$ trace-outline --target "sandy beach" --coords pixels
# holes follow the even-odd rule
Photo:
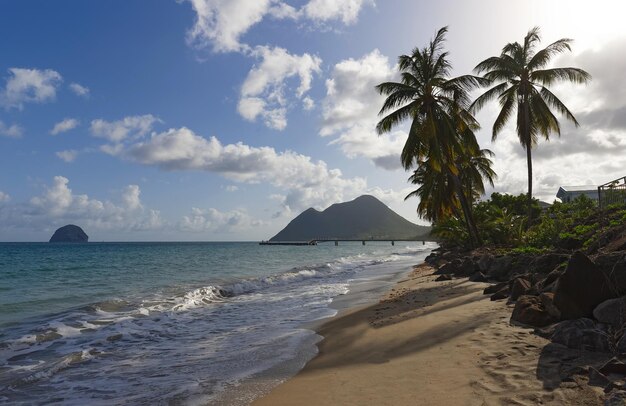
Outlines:
[[[318,344],[319,354],[294,377],[274,389],[266,396],[255,401],[254,405],[532,405],[540,404],[557,405],[569,404],[584,405],[602,405],[602,390],[587,386],[585,377],[566,378],[567,372],[579,365],[601,362],[608,356],[597,353],[580,353],[554,344],[533,334],[531,329],[509,325],[510,309],[504,301],[494,302],[481,293],[487,284],[469,282],[466,278],[436,283],[432,267],[420,265],[381,298],[376,304],[347,311],[323,325],[317,332],[325,338]]]

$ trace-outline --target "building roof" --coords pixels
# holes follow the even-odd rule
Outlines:
[[[560,188],[564,190],[565,192],[584,191],[597,191],[597,186],[593,185],[584,185],[582,186],[561,186]]]

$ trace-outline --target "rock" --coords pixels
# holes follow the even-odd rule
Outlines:
[[[590,366],[589,371],[589,379],[588,384],[592,386],[596,386],[604,388],[608,386],[612,383],[607,377],[596,369]]]
[[[479,259],[477,263],[480,272],[487,272],[494,257],[492,255],[488,254],[483,254]]]
[[[449,274],[443,274],[441,275],[434,280],[438,282],[443,281],[447,281],[452,280],[452,276]]]
[[[604,403],[604,406],[626,406],[626,391],[621,390],[619,391],[615,391],[608,395]]]
[[[615,297],[626,295],[626,253],[622,252],[613,252],[599,255],[594,258],[594,262],[599,269],[603,271],[609,278],[611,288],[616,292]]]
[[[530,267],[531,271],[536,273],[547,274],[551,272],[560,265],[568,261],[569,259],[569,254],[551,253],[546,253],[548,254],[541,255],[535,258],[531,262]]]
[[[563,271],[559,269],[555,269],[546,276],[546,278],[539,282],[537,288],[542,292],[552,292],[555,287],[555,284],[559,277],[562,275]]]
[[[626,354],[626,335],[622,335],[622,336],[618,341],[616,345],[616,352],[619,354]]]
[[[489,286],[483,290],[483,294],[492,294],[497,292],[503,289],[508,287],[508,282],[502,282]]]
[[[62,227],[56,230],[52,237],[50,238],[49,242],[68,242],[75,243],[88,242],[88,237],[86,233],[79,227],[75,225],[70,224]]]
[[[457,259],[450,262],[446,263],[440,267],[433,273],[438,275],[449,274],[456,274],[461,263],[461,261]]]
[[[610,324],[616,327],[620,327],[626,323],[626,297],[620,297],[622,298],[610,299],[599,304],[593,311],[593,315],[595,319],[603,323]]]
[[[606,300],[614,297],[613,290],[610,288],[606,274],[597,268],[593,262],[581,252],[577,251],[572,256],[565,271],[558,279],[555,289],[554,303],[560,309],[563,319],[574,319],[584,317],[591,317],[593,311],[596,306]]]
[[[598,369],[598,371],[605,375],[614,374],[622,375],[626,375],[626,364],[614,357],[610,360],[606,362],[603,366]]]
[[[521,278],[517,278],[512,281],[511,287],[511,294],[510,296],[513,301],[517,300],[521,296],[525,294],[531,288],[531,284],[528,280]]]
[[[554,299],[554,293],[544,292],[539,295],[539,299],[541,303],[545,309],[552,318],[556,320],[561,320],[561,313],[559,309],[555,306],[553,301]]]
[[[469,281],[474,282],[487,282],[487,279],[483,273],[479,272],[476,272],[469,277]]]
[[[507,283],[507,286],[506,286],[491,296],[490,299],[492,301],[500,300],[508,298],[510,293],[510,290]]]
[[[520,323],[536,327],[543,327],[553,323],[557,320],[548,313],[541,303],[539,298],[535,296],[524,295],[519,297],[512,313],[511,320]]]
[[[511,271],[511,267],[513,260],[512,256],[505,255],[503,256],[493,257],[488,267],[486,275],[491,279],[502,281],[508,280],[508,276]]]
[[[569,348],[589,351],[602,352],[610,352],[610,348],[608,334],[597,327],[593,320],[586,318],[572,320],[566,320],[559,323],[555,328],[555,330],[550,339],[556,343],[564,345]]]

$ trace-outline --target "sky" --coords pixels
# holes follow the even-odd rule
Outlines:
[[[623,176],[626,162],[626,28],[622,20],[626,6],[616,1],[426,0],[166,0],[56,1],[3,0],[0,9],[0,241],[46,241],[57,227],[70,223],[80,225],[94,241],[203,241],[259,240],[271,237],[309,206],[319,209],[366,194],[373,194],[410,221],[425,224],[416,214],[417,199],[403,200],[412,189],[398,158],[406,137],[406,125],[380,137],[374,129],[383,100],[373,87],[384,81],[397,80],[396,57],[426,45],[440,27],[449,26],[446,45],[455,75],[468,74],[482,59],[499,54],[505,43],[522,40],[529,28],[540,26],[543,46],[563,37],[574,39],[572,52],[555,58],[554,65],[582,67],[594,77],[589,85],[556,84],[552,90],[568,105],[580,123],[578,129],[561,118],[562,135],[540,143],[533,151],[535,195],[552,202],[560,185],[598,185]],[[498,175],[493,191],[517,194],[527,190],[525,154],[511,125],[491,142],[491,129],[498,107],[492,103],[476,116],[483,128],[477,133],[481,146],[495,152],[494,167]]]

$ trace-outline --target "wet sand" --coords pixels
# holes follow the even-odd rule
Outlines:
[[[275,388],[266,396],[256,400],[253,405],[532,405],[540,404],[549,405],[602,405],[602,391],[585,385],[585,378],[570,378],[562,382],[564,371],[584,362],[601,362],[604,355],[593,355],[588,359],[534,335],[530,329],[509,325],[510,309],[505,302],[493,302],[481,292],[487,284],[469,282],[466,278],[436,283],[432,268],[421,264],[380,299],[376,304],[350,310],[324,324],[317,332],[325,338],[318,344],[319,352],[296,376]]]

